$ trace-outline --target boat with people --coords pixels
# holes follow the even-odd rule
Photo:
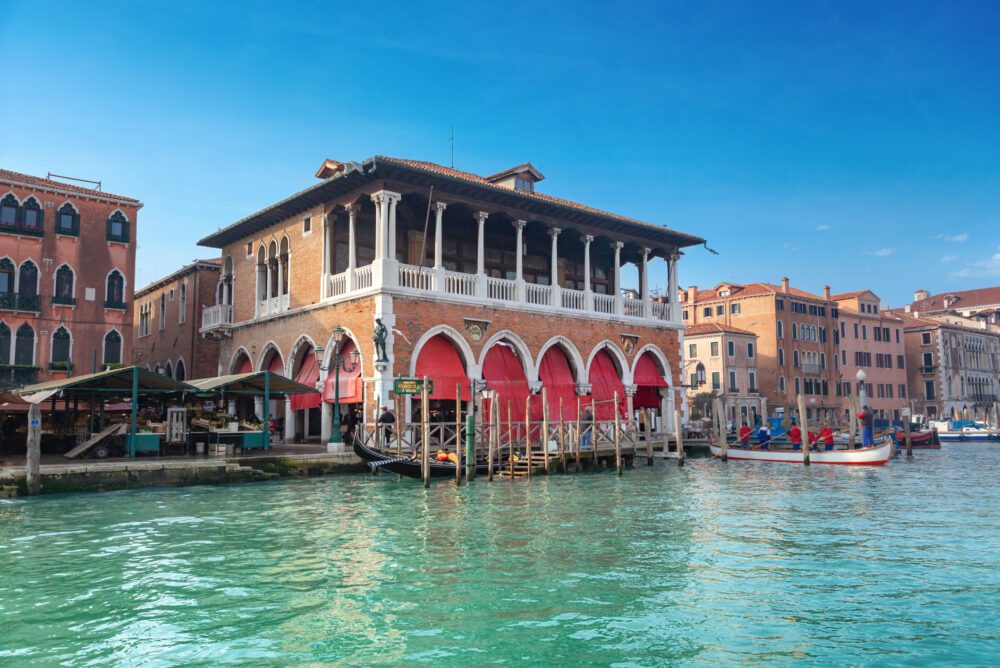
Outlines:
[[[836,449],[810,450],[809,459],[812,464],[850,465],[868,465],[873,466],[884,465],[891,459],[895,445],[894,437],[890,434],[876,440],[875,446],[850,450]],[[766,449],[756,447],[752,445],[744,446],[727,447],[727,460],[804,464],[804,453],[800,448],[792,449],[783,447],[779,449],[770,447]],[[710,441],[709,446],[713,457],[722,458],[722,447],[718,444]]]
[[[930,422],[929,426],[937,431],[938,437],[941,442],[977,442],[1000,441],[1000,430],[988,428],[983,422],[972,420],[955,420],[951,421]]]

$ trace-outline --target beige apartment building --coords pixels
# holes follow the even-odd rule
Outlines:
[[[880,298],[870,290],[861,290],[832,296],[839,306],[839,346],[841,379],[836,389],[837,396],[841,397],[841,410],[845,418],[850,412],[850,396],[860,394],[862,382],[857,379],[859,369],[865,372],[865,387],[869,406],[879,418],[901,419],[901,407],[909,401],[902,319],[880,308]]]
[[[835,395],[840,376],[838,348],[839,334],[839,306],[831,298],[828,286],[820,296],[791,287],[787,278],[783,278],[780,285],[761,283],[740,284],[722,283],[709,290],[699,290],[694,285],[679,293],[682,320],[688,327],[708,323],[716,323],[752,332],[757,338],[757,377],[759,394],[772,405],[789,406],[795,403],[798,394],[805,395],[808,418],[835,419],[840,415],[840,398]]]
[[[728,421],[738,424],[744,421],[753,425],[759,416],[766,415],[766,403],[762,405],[757,376],[757,336],[752,332],[720,323],[703,323],[689,327],[685,333],[684,364],[688,374],[688,394],[689,402],[698,394],[709,392],[721,397],[726,411]]]

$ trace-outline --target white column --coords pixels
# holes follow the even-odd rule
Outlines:
[[[585,242],[584,255],[584,308],[589,311],[593,309],[593,298],[591,284],[590,246],[594,239],[590,234],[583,237]]]
[[[561,289],[558,279],[558,237],[561,231],[561,228],[551,228],[549,232],[551,239],[551,259],[550,278],[552,306],[557,308],[562,306],[561,297]]]
[[[397,258],[396,230],[397,226],[396,221],[397,205],[402,196],[393,193],[387,193],[388,197],[389,210],[388,217],[388,250],[386,258],[394,262]]]
[[[348,214],[348,262],[346,280],[346,290],[351,291],[355,289],[355,274],[357,258],[356,253],[356,222],[357,214],[360,209],[360,204],[352,203],[344,206]]]
[[[642,259],[640,281],[640,298],[642,301],[642,312],[644,317],[650,318],[652,314],[652,310],[649,291],[648,266],[648,259],[651,252],[650,248],[642,248],[641,253]]]
[[[295,438],[296,416],[291,407],[291,398],[286,396],[285,403],[284,439],[285,443],[289,443],[294,442]]]
[[[386,212],[384,192],[380,191],[371,195],[371,199],[375,206],[375,263],[385,258],[385,244]]]
[[[515,220],[513,224],[516,230],[516,269],[515,286],[517,301],[522,302],[526,301],[525,289],[523,275],[523,229],[526,224],[525,220]]]
[[[621,294],[621,276],[620,255],[624,244],[621,242],[614,242],[610,245],[614,251],[614,288],[615,308],[617,314],[623,314],[624,310],[624,306]]]
[[[476,287],[477,295],[481,298],[486,298],[488,293],[487,286],[487,279],[485,271],[485,223],[489,215],[487,212],[481,211],[476,213],[476,218],[478,222],[477,261],[477,283]]]
[[[324,217],[323,254],[323,273],[328,275],[333,273],[332,254],[332,248],[336,217],[326,213]],[[326,288],[324,285],[324,293]]]
[[[321,443],[324,444],[328,443],[332,434],[332,405],[322,400],[319,409],[321,412]],[[325,386],[325,383],[329,373],[328,369],[321,367],[319,374],[319,381],[317,389],[321,392]]]
[[[680,255],[678,252],[673,252],[668,259],[668,287],[671,321],[677,323],[681,323],[681,314],[678,296],[678,290],[677,265]]]
[[[435,215],[435,236],[434,259],[434,268],[439,269],[443,267],[443,213],[447,206],[446,203],[438,201],[434,203]]]
[[[280,298],[284,293],[284,272],[283,268],[284,264],[280,253],[277,258],[277,297]]]

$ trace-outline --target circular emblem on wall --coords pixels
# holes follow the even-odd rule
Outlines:
[[[481,340],[483,336],[484,331],[481,325],[477,324],[470,324],[468,327],[468,332],[469,336],[472,341],[477,342]]]

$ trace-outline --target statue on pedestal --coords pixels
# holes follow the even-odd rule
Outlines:
[[[376,362],[388,362],[386,347],[386,341],[388,332],[387,328],[380,318],[376,318],[375,321],[376,324],[373,335],[373,339],[375,347]]]

